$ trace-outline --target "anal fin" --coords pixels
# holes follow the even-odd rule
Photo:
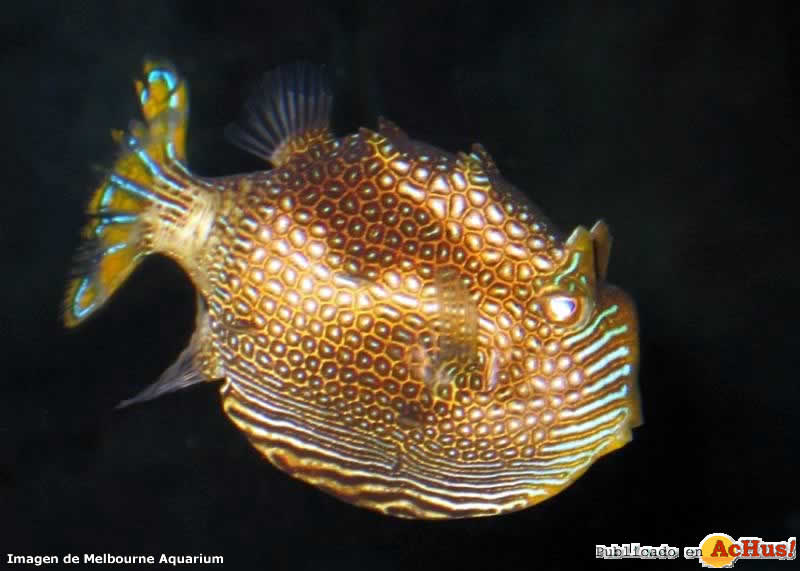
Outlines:
[[[195,384],[215,380],[208,375],[210,368],[205,348],[210,334],[208,322],[208,313],[202,300],[198,295],[198,311],[196,321],[196,328],[187,347],[183,350],[175,362],[165,370],[157,380],[132,398],[121,401],[116,407],[118,409],[155,399],[163,395],[183,389]]]

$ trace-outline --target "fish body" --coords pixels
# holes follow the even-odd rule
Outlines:
[[[273,465],[346,501],[398,517],[446,518],[494,515],[534,505],[565,488],[601,456],[626,444],[641,419],[637,387],[638,343],[634,306],[625,293],[605,282],[611,238],[603,221],[563,236],[501,176],[489,155],[477,144],[470,153],[451,154],[413,140],[389,121],[338,139],[327,129],[332,97],[319,72],[310,66],[285,67],[269,75],[248,107],[248,120],[230,130],[232,141],[273,163],[271,170],[216,179],[197,177],[185,165],[187,86],[170,64],[149,61],[137,88],[146,122],[116,135],[124,151],[89,203],[89,219],[66,297],[65,323],[75,326],[103,304],[145,254],[165,253],[184,267],[198,289],[197,327],[188,347],[158,381],[123,405],[143,401],[198,382],[221,381],[223,411]]]

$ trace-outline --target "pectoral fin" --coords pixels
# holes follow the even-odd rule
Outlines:
[[[435,278],[436,298],[439,309],[438,313],[432,323],[436,336],[435,351],[427,355],[424,379],[439,397],[453,394],[448,386],[461,375],[465,374],[477,365],[479,359],[477,338],[478,324],[478,310],[467,289],[455,271],[438,273]]]

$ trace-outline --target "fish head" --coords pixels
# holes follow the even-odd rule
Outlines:
[[[551,403],[558,406],[556,417],[581,428],[588,441],[595,434],[604,432],[611,437],[600,455],[619,448],[631,440],[631,429],[643,423],[637,381],[639,354],[638,327],[635,307],[631,298],[622,290],[605,281],[611,241],[606,223],[600,221],[589,230],[579,225],[563,244],[564,255],[558,268],[546,277],[540,278],[532,307],[540,322],[541,356],[538,373],[541,384],[551,394]],[[575,428],[563,428],[563,434],[575,434]]]

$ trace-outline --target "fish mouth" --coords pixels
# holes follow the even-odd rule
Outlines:
[[[558,413],[559,422],[549,432],[554,441],[546,446],[546,451],[559,452],[570,451],[604,442],[594,453],[601,456],[620,448],[632,440],[632,430],[643,423],[638,384],[639,342],[635,307],[629,296],[619,288],[603,284],[598,289],[595,298],[595,309],[585,325],[562,338],[561,345],[565,363],[572,363],[574,368],[567,374],[567,385],[575,388],[566,393],[569,400]]]
[[[598,290],[598,307],[600,312],[609,311],[616,308],[608,326],[609,330],[623,330],[617,341],[619,347],[625,347],[628,352],[623,364],[629,372],[621,379],[628,390],[628,403],[630,410],[626,423],[629,430],[644,424],[639,387],[639,371],[640,353],[638,320],[636,308],[632,299],[625,291],[611,284],[603,284]]]

